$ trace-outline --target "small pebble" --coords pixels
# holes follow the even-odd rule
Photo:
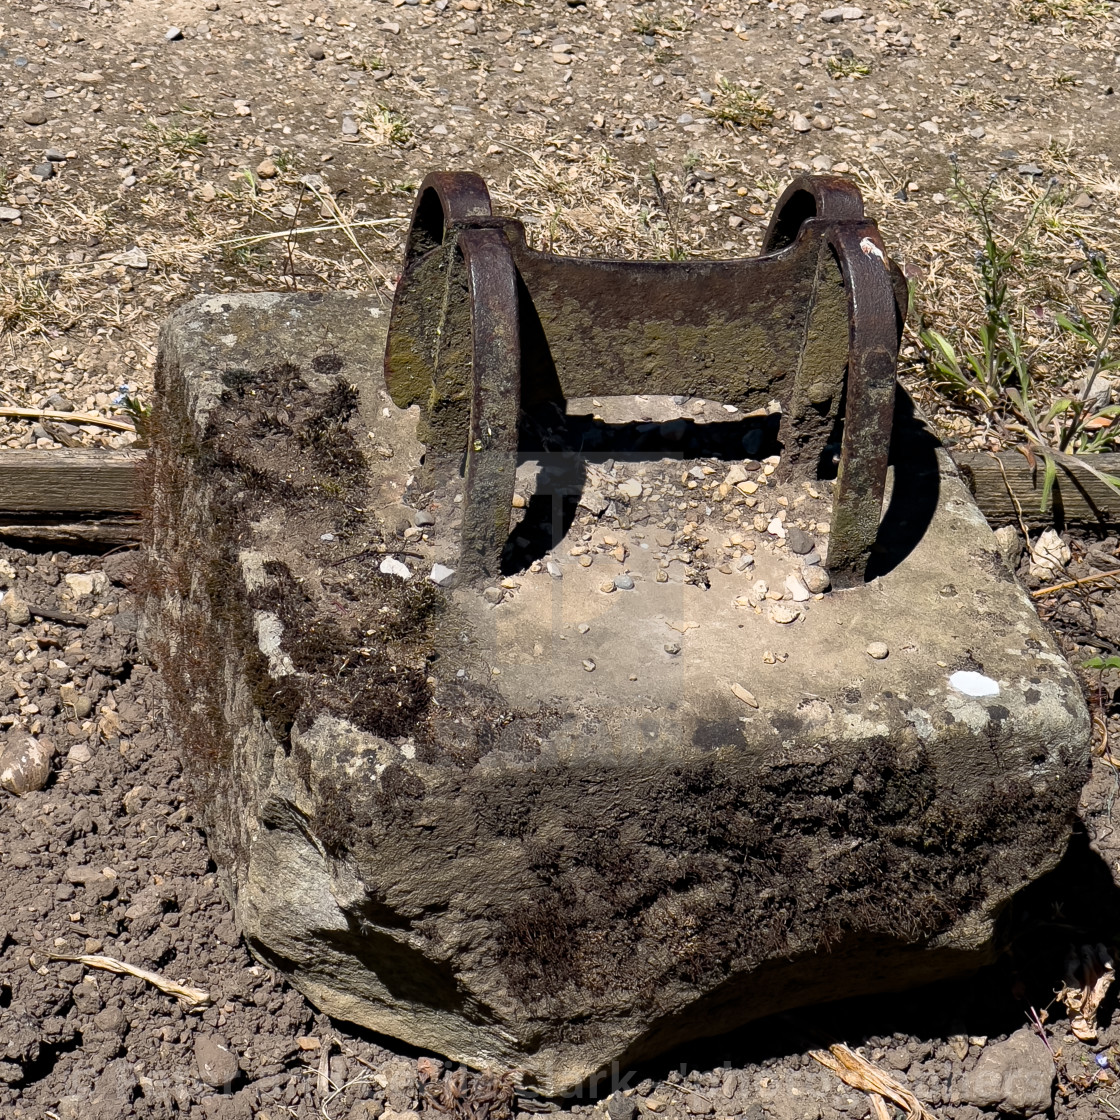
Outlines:
[[[563,573],[560,564],[554,560],[549,560],[546,564],[546,569],[548,573],[552,578],[557,580],[562,579]]]
[[[582,662],[583,669],[588,672],[593,672],[596,667],[594,660],[590,659],[584,659]]]
[[[682,648],[679,642],[669,642],[664,645],[665,652],[671,655],[676,655],[680,653]]]
[[[814,566],[806,566],[802,574],[802,579],[809,592],[813,594],[820,594],[828,590],[830,586],[830,579],[828,573],[822,567]]]
[[[501,602],[503,595],[502,589],[495,587],[487,587],[483,592],[483,597],[486,602],[495,605]]]
[[[790,526],[787,530],[787,543],[792,552],[799,555],[805,555],[811,553],[814,548],[813,538],[799,528]]]
[[[887,658],[889,653],[889,649],[886,643],[879,641],[869,643],[866,648],[866,652],[872,659],[881,660]]]
[[[634,589],[635,585],[633,578],[627,574],[622,575],[615,577],[613,583],[616,588],[622,590],[630,590]]]
[[[589,624],[583,623],[577,624],[577,629],[580,634],[585,634],[589,632],[590,628]]]

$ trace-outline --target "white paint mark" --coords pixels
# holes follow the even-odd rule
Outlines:
[[[283,634],[283,624],[275,613],[257,610],[253,615],[259,647],[268,660],[270,671],[274,677],[278,678],[293,674],[295,670],[292,660],[281,648],[281,641]]]
[[[950,675],[949,680],[950,686],[957,691],[972,697],[999,696],[1000,692],[1000,687],[997,681],[980,673],[969,671],[957,671]]]
[[[865,255],[874,256],[886,265],[886,263],[883,251],[869,238],[865,237],[860,241],[860,249]]]

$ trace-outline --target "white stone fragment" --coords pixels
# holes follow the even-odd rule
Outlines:
[[[391,556],[386,556],[382,561],[379,567],[379,571],[384,574],[397,576],[403,580],[409,580],[412,574],[409,568],[402,562]]]
[[[76,598],[80,598],[103,593],[107,587],[108,581],[103,572],[89,572],[85,573],[66,573],[63,578],[71,594]]]
[[[1030,573],[1034,578],[1042,580],[1051,578],[1065,566],[1071,559],[1070,549],[1055,530],[1049,529],[1041,534],[1030,550]]]
[[[810,597],[810,593],[807,587],[797,575],[790,575],[785,581],[785,587],[794,602],[806,602]]]
[[[148,258],[145,252],[138,246],[117,255],[114,263],[136,269],[141,270],[148,268]]]
[[[752,708],[759,709],[759,703],[752,693],[738,683],[731,684],[731,692],[742,702]]]
[[[434,583],[440,586],[446,586],[454,575],[456,570],[442,564],[438,563],[433,565],[429,578]]]

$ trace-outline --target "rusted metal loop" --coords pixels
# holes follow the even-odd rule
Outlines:
[[[517,457],[521,386],[521,354],[517,272],[508,242],[500,229],[467,229],[457,237],[466,267],[470,305],[472,348],[472,379],[469,433],[466,460],[461,533],[461,555],[457,581],[461,583],[496,579],[500,574],[501,553],[509,534]]]
[[[764,255],[782,250],[794,242],[803,223],[814,218],[830,221],[860,220],[864,218],[863,199],[856,184],[840,176],[829,175],[799,176],[793,180],[780,197],[764,237],[762,251]]]
[[[492,212],[489,192],[484,179],[472,172],[435,172],[426,176],[421,185],[414,208],[406,244],[406,261],[440,246],[451,226],[491,216]]]
[[[895,294],[891,265],[875,224],[869,221],[838,223],[829,233],[826,244],[836,253],[848,300],[849,344],[841,454],[834,500],[828,551],[828,566],[834,588],[845,588],[863,583],[879,527],[885,490],[896,386],[896,365],[902,322]]]

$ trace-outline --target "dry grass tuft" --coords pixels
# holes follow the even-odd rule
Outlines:
[[[1111,12],[1111,5],[1105,0],[1012,0],[1010,11],[1017,17],[1031,23],[1041,23],[1059,21],[1071,21],[1094,20],[1107,18]]]
[[[44,334],[66,330],[76,322],[78,315],[58,288],[52,289],[43,278],[29,270],[25,270],[4,260],[0,265],[0,335],[10,332],[17,335]]]
[[[834,1073],[845,1083],[868,1094],[871,1100],[873,1115],[879,1120],[889,1120],[890,1114],[884,1103],[887,1099],[906,1113],[907,1120],[934,1120],[933,1116],[910,1090],[858,1054],[842,1044],[833,1044],[828,1051],[810,1051],[810,1055],[819,1063]]]

